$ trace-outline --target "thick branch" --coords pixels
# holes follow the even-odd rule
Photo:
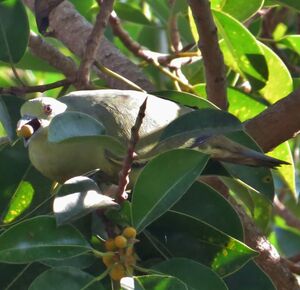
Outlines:
[[[92,25],[88,22],[75,10],[73,5],[67,1],[64,1],[51,11],[49,18],[49,29],[54,37],[61,41],[73,52],[80,57],[82,57],[84,53],[88,37],[92,30]],[[134,82],[147,91],[153,91],[154,87],[153,86],[139,68],[129,60],[105,38],[103,38],[96,55],[96,60],[103,65]],[[130,88],[123,82],[104,74],[102,76],[107,82],[109,86],[113,88],[123,89]],[[22,1],[32,9],[33,9],[33,0],[24,0]]]
[[[219,47],[218,40],[217,29],[214,23],[209,0],[189,0],[189,5],[192,11],[199,35],[199,41],[198,46],[202,54],[205,68],[206,83],[206,87],[208,99],[222,109],[226,110],[228,106],[227,99],[226,85],[225,68],[223,56]]]
[[[255,140],[261,147],[265,152],[269,151],[280,144],[286,141],[295,136],[299,133],[300,127],[300,115],[299,111],[300,105],[300,88],[293,92],[285,98],[280,100],[270,107],[254,118],[245,123],[245,127],[247,131]]]
[[[29,47],[33,55],[34,55],[46,61],[51,65],[63,73],[67,78],[71,80],[75,78],[77,70],[77,67],[75,63],[72,59],[65,56],[57,49],[43,40],[41,37],[32,32],[31,31],[29,41]]]

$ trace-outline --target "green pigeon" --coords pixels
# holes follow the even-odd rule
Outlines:
[[[58,99],[43,97],[32,99],[24,103],[21,108],[21,117],[17,126],[17,134],[23,138],[29,150],[29,157],[34,167],[44,175],[52,180],[62,183],[75,176],[82,175],[95,169],[100,169],[109,176],[117,178],[122,163],[121,157],[108,154],[112,148],[109,143],[102,143],[93,138],[75,138],[65,142],[50,142],[48,138],[48,131],[49,125],[54,117],[67,111],[75,111],[84,113],[102,123],[106,130],[106,134],[114,138],[126,146],[131,134],[131,129],[135,122],[141,105],[147,96],[147,105],[144,119],[139,132],[140,136],[139,146],[144,149],[150,144],[155,144],[163,130],[168,124],[180,116],[192,111],[192,109],[181,106],[173,102],[142,92],[126,90],[96,90],[92,91],[80,91],[71,93]],[[188,142],[175,142],[171,148],[182,147],[195,149],[211,155],[210,157],[218,160],[253,166],[263,166],[272,168],[287,163],[255,151],[232,141],[224,136],[217,135],[194,138]],[[140,170],[146,161],[137,161],[135,165],[136,170]],[[159,145],[152,150],[159,149]],[[165,150],[163,145],[160,150]]]

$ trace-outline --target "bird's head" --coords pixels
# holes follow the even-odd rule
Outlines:
[[[18,122],[16,131],[18,136],[24,138],[26,146],[29,142],[31,137],[43,129],[48,127],[52,119],[57,115],[62,113],[66,111],[67,105],[53,98],[45,97],[40,97],[38,98],[32,99],[25,102],[22,106],[20,111],[21,115],[21,118]]]

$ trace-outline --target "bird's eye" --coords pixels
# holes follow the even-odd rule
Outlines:
[[[43,109],[45,114],[50,115],[52,113],[52,109],[50,105],[44,105]]]

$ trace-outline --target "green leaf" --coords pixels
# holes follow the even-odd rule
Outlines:
[[[284,6],[287,6],[289,8],[296,9],[294,10],[300,11],[300,2],[292,0],[273,0],[273,2],[280,4]]]
[[[55,198],[53,204],[53,210],[58,225],[66,224],[79,218],[97,209],[105,209],[114,206],[118,206],[111,197],[101,194],[101,191],[97,184],[91,179],[84,176],[78,176],[68,180],[62,185]]]
[[[121,19],[143,25],[153,25],[144,14],[137,6],[132,3],[128,3],[116,2],[114,6],[114,8],[117,14]]]
[[[284,160],[290,163],[290,165],[281,165],[278,169],[277,167],[276,173],[278,172],[281,179],[287,184],[294,199],[297,200],[298,196],[296,186],[296,181],[295,177],[296,177],[295,167],[291,150],[289,143],[286,141],[275,148],[275,149],[268,153],[268,155],[279,159]]]
[[[103,125],[95,119],[84,113],[78,112],[65,112],[54,117],[49,126],[48,137],[48,141],[57,143],[60,142],[65,141],[72,138],[88,137],[95,136],[100,136],[105,134],[105,129]]]
[[[240,74],[251,83],[251,86],[256,90],[262,89],[265,85],[268,78],[268,68],[263,51],[252,34],[239,22],[227,14],[217,11],[213,11],[216,24],[219,32],[225,41],[220,42],[220,46],[224,55],[225,63],[236,72]]]
[[[276,290],[276,288],[268,276],[252,261],[251,261],[242,268],[240,270],[225,278],[225,282],[230,290],[254,290],[252,289],[259,290]]]
[[[260,46],[263,50],[268,67],[269,71],[269,77],[267,81],[266,85],[260,92],[266,100],[267,100],[271,103],[274,103],[279,100],[288,95],[293,89],[293,82],[289,71],[283,62],[276,53],[275,54],[272,50],[262,43],[260,43]]]
[[[146,290],[150,289],[165,290],[188,290],[187,286],[180,280],[174,277],[165,275],[160,275],[155,274],[151,275],[146,275],[133,277],[134,281],[132,281],[132,278],[123,278],[121,281],[121,289],[124,290],[132,290],[130,289],[139,290]]]
[[[21,1],[17,0],[2,0],[0,3],[0,60],[10,63],[17,63],[21,59],[24,54],[27,47],[28,40],[29,36],[29,26],[26,12],[24,6]]]
[[[20,108],[24,101],[17,97],[9,95],[1,95],[0,102],[0,121],[2,124],[6,132],[10,142],[14,142],[12,141],[16,139],[16,128],[20,115]]]
[[[277,42],[284,45],[290,49],[294,51],[299,55],[300,55],[300,35],[287,35]]]
[[[28,290],[59,290],[66,289],[79,290],[83,288],[88,284],[96,278],[91,275],[76,268],[70,267],[58,267],[56,268],[50,269],[44,272],[35,279],[31,284]],[[100,282],[96,281],[86,289],[93,290],[104,290],[104,288]]]
[[[20,140],[13,145],[15,146],[6,145],[0,152],[0,174],[1,178],[0,189],[0,201],[1,219],[7,223],[12,222],[27,210],[35,207],[46,201],[49,197],[49,194],[51,190],[51,181],[43,176],[35,169],[31,166],[28,157],[27,149],[24,146]]]
[[[53,267],[67,266],[76,268],[83,269],[87,268],[96,262],[98,258],[94,255],[90,253],[86,253],[81,255],[69,258],[65,258],[62,260],[51,259],[39,261],[41,263],[50,267],[55,268]]]
[[[199,132],[199,136],[207,134],[223,134],[227,132],[242,130],[242,126],[240,122],[237,118],[230,114],[226,112],[220,110],[210,109],[202,109],[191,112],[179,117],[168,125],[164,130],[160,137],[160,140],[163,140],[178,134],[185,134],[188,132]]]
[[[27,289],[33,280],[44,271],[48,269],[47,267],[39,263],[23,264],[14,264],[0,263],[0,269],[1,273],[5,273],[5,275],[0,275],[0,281],[1,289],[13,290],[22,289]]]
[[[225,12],[229,14],[233,17],[240,21],[243,21],[249,18],[254,15],[257,11],[259,11],[262,6],[264,2],[263,0],[254,0],[250,1],[244,0],[212,0],[211,3],[211,7],[214,9]]]
[[[251,193],[252,189],[248,186],[245,184],[235,179],[222,176],[221,175],[221,179],[224,184],[229,188],[229,193],[235,198],[237,202],[242,202],[244,205],[249,211],[252,215],[254,212],[254,206],[255,206],[253,198]]]
[[[157,96],[162,97],[175,102],[179,103],[179,104],[193,108],[204,109],[204,108],[219,109],[214,104],[207,100],[196,95],[190,93],[175,91],[160,91],[158,92],[152,93]]]
[[[5,223],[9,223],[13,221],[14,220],[29,207],[31,203],[35,193],[35,191],[31,183],[30,183],[26,181],[21,181],[18,186],[10,203],[7,212],[8,213],[4,216],[3,221]]]
[[[297,255],[299,252],[300,235],[300,231],[293,228],[285,227],[287,228],[275,227],[275,234],[276,236],[279,249],[282,254],[287,257],[291,257]]]
[[[240,268],[252,258],[257,254],[257,253],[241,242],[229,236],[210,225],[190,216],[180,213],[172,211],[169,211],[151,225],[148,229],[151,234],[159,240],[160,244],[156,245],[159,247],[166,247],[173,257],[182,257],[189,258],[209,266],[221,276],[226,275],[235,271]]]
[[[11,227],[0,235],[0,261],[7,263],[28,263],[33,261],[37,261],[45,259],[63,259],[79,255],[91,250],[90,246],[80,233],[72,226],[67,226],[57,227],[54,218],[47,216],[39,216],[29,219]]]
[[[230,105],[229,108],[229,112],[237,117],[242,122],[243,122],[254,117],[263,111],[267,106],[263,104],[257,100],[254,99],[249,95],[237,89],[233,88],[228,88],[227,90],[228,100]]]
[[[192,260],[184,258],[173,258],[158,264],[152,267],[154,269],[165,274],[168,274],[177,278],[184,282],[188,287],[189,290],[195,290],[199,289],[204,290],[210,290],[214,289],[223,290],[227,290],[228,288],[224,282],[216,273],[206,266]]]
[[[219,193],[212,188],[205,184],[199,182],[195,182],[189,189],[181,199],[176,203],[172,209],[173,210],[190,216],[196,218],[213,226],[225,233],[239,240],[243,240],[243,228],[241,222],[237,213],[225,198]],[[221,218],[226,215],[226,219]]]
[[[273,206],[270,200],[268,199],[263,195],[253,191],[251,191],[252,198],[254,202],[254,205],[253,218],[256,224],[260,228],[262,232],[267,234],[268,233],[270,229],[270,225],[273,214]]]
[[[208,160],[208,156],[192,150],[184,149],[177,149],[163,153],[149,162],[139,176],[133,191],[132,202],[132,218],[134,227],[139,231],[143,230],[147,226],[169,209],[184,194],[194,181],[200,174],[204,168]]]

